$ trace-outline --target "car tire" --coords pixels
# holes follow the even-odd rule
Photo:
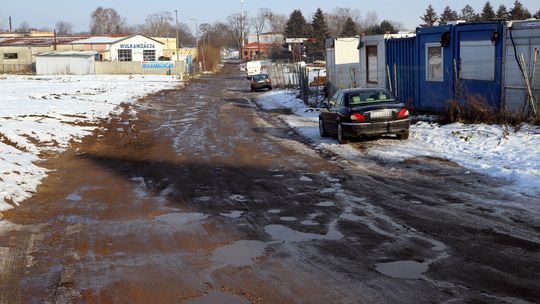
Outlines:
[[[339,144],[347,144],[349,143],[349,139],[344,136],[343,131],[341,123],[338,123],[338,128],[337,137]]]
[[[268,87],[268,90],[272,90],[273,89],[270,85],[270,87]]]
[[[397,135],[397,139],[400,140],[407,140],[409,137],[409,131],[406,131],[406,132],[398,134]]]
[[[319,132],[321,137],[328,137],[329,135],[327,131],[325,130],[323,121],[321,117],[319,117]]]

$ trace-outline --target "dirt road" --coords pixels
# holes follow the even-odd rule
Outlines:
[[[124,114],[107,122],[91,137],[44,164],[51,171],[36,195],[20,207],[5,213],[0,230],[0,303],[472,303],[526,303],[540,300],[540,218],[515,206],[513,202],[538,204],[538,198],[513,195],[497,190],[504,182],[475,174],[464,174],[465,169],[439,159],[416,159],[397,164],[378,162],[367,158],[354,163],[318,151],[274,118],[274,114],[259,110],[250,99],[254,96],[242,76],[230,66],[223,73],[192,82],[186,88],[161,92],[138,103],[136,117],[127,107]]]

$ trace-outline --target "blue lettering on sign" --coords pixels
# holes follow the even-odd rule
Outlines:
[[[175,66],[174,62],[170,61],[152,61],[150,62],[142,62],[142,68],[174,68]]]
[[[151,49],[155,48],[155,45],[153,44],[148,44],[145,43],[141,44],[120,44],[120,48],[125,49],[133,49],[137,48],[146,49]]]

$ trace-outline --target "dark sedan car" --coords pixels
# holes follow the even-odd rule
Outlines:
[[[257,75],[253,75],[251,78],[251,90],[252,92],[258,90],[266,88],[269,90],[272,90],[272,82],[268,74],[257,74]]]
[[[396,134],[399,140],[408,139],[409,133],[410,119],[408,110],[403,103],[399,102],[388,90],[380,88],[363,88],[361,89],[351,89],[338,91],[328,102],[323,104],[323,109],[319,116],[319,130],[322,137],[333,135],[337,135],[339,143],[347,143],[349,138],[376,135]]]

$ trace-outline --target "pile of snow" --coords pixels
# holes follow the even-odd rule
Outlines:
[[[257,103],[265,110],[289,108],[296,115],[283,115],[279,118],[306,137],[311,139],[315,145],[349,159],[359,159],[364,153],[388,161],[399,161],[420,156],[431,156],[447,159],[455,162],[468,169],[494,177],[512,179],[521,192],[534,195],[540,193],[540,127],[524,125],[517,129],[499,125],[487,125],[483,124],[471,125],[457,123],[446,125],[440,125],[435,123],[419,122],[411,126],[409,140],[401,141],[390,139],[381,139],[370,142],[367,146],[367,151],[360,151],[349,145],[339,145],[335,139],[321,138],[318,131],[318,119],[319,109],[308,108],[301,100],[295,98],[295,92],[289,91],[274,91],[258,98]]]
[[[41,153],[47,151],[61,151],[69,146],[70,142],[79,140],[93,131],[94,127],[88,127],[88,123],[95,123],[101,118],[106,118],[110,113],[119,111],[118,105],[123,102],[130,102],[140,97],[160,90],[177,86],[180,82],[170,76],[150,76],[0,76],[0,149],[0,211],[11,208],[13,204],[17,204],[32,196],[40,182],[46,175],[46,170],[35,165]]]

